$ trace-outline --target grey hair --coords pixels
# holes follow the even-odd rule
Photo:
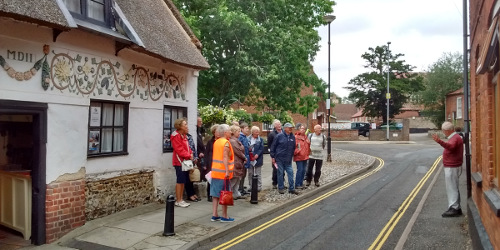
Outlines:
[[[224,137],[224,133],[227,131],[230,131],[230,129],[229,125],[225,124],[220,124],[222,125],[219,125],[217,129],[217,133],[219,136],[220,137]]]
[[[252,134],[255,130],[256,131],[260,132],[260,128],[256,126],[252,126],[251,130]]]
[[[447,121],[443,123],[441,127],[443,129],[441,130],[446,130],[453,131],[454,129],[454,125],[450,122]]]
[[[297,130],[299,130],[302,125],[302,123],[297,123],[295,127],[296,127]]]
[[[274,119],[276,120],[273,120],[272,124],[274,127],[277,123],[281,123],[278,119]]]

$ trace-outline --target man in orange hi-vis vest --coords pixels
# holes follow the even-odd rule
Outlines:
[[[211,221],[232,222],[235,220],[227,215],[227,205],[221,205],[222,209],[222,218],[218,214],[218,209],[220,193],[224,186],[230,186],[229,180],[226,183],[226,179],[231,179],[233,175],[234,163],[234,153],[231,145],[229,142],[231,135],[230,127],[226,124],[222,124],[217,128],[217,132],[220,138],[215,141],[213,147],[213,155],[211,175],[212,179],[210,187],[210,192],[213,198],[212,202],[213,206],[213,213]]]

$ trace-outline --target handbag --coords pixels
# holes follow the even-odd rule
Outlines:
[[[220,205],[233,206],[234,204],[233,196],[233,192],[231,191],[230,190],[230,182],[229,178],[225,178],[224,181],[224,185],[222,190],[220,191],[219,202]]]
[[[193,169],[194,169],[194,165],[192,160],[185,160],[181,161],[178,155],[176,155],[178,159],[181,163],[182,171],[189,171]]]
[[[199,169],[197,168],[193,168],[195,169],[190,170],[189,177],[191,182],[199,182],[200,180],[201,174]]]

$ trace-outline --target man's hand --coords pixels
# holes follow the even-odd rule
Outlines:
[[[204,156],[203,152],[202,154],[201,152],[199,155],[199,158],[203,158]]]
[[[432,137],[434,141],[438,142],[440,139],[438,135],[436,134],[432,134]]]
[[[275,158],[272,158],[272,164],[274,165],[276,163]]]
[[[257,160],[259,156],[258,154],[255,154],[253,160]]]
[[[226,172],[225,177],[228,178],[229,178],[230,174],[229,176],[229,171],[227,169]]]

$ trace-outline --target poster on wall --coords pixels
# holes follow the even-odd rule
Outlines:
[[[98,130],[91,131],[89,133],[89,143],[88,145],[89,149],[89,153],[97,153],[99,152],[100,142],[100,131]]]
[[[99,126],[101,125],[100,121],[101,117],[101,107],[99,106],[93,106],[91,107],[90,116],[90,126]]]
[[[172,149],[171,142],[170,138],[171,134],[170,130],[164,130],[163,135],[164,133],[163,140],[163,149],[166,150],[170,150]]]

